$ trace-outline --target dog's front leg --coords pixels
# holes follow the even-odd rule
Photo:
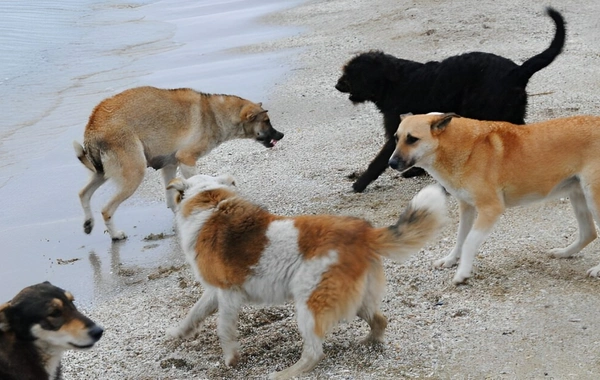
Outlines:
[[[464,243],[473,225],[475,219],[476,211],[475,207],[463,201],[459,200],[459,215],[460,219],[459,224],[456,244],[450,254],[445,257],[434,262],[434,267],[439,268],[448,268],[454,266],[460,258]]]
[[[352,186],[355,192],[363,192],[367,186],[381,175],[387,169],[389,160],[393,153],[396,145],[393,139],[388,139],[378,154],[369,165],[367,169],[358,179]]]
[[[177,166],[175,165],[167,165],[160,170],[162,175],[165,188],[169,185],[170,181],[175,178],[176,174]],[[175,212],[176,208],[175,197],[177,192],[174,188],[165,190],[166,203],[168,208]]]
[[[469,232],[464,242],[457,271],[453,279],[455,285],[463,283],[471,274],[474,260],[477,252],[482,243],[486,240],[490,233],[498,218],[502,213],[503,209],[492,206],[484,208],[477,208],[478,214],[475,220],[473,227]]]
[[[176,338],[185,338],[191,336],[196,330],[199,325],[209,316],[218,310],[218,299],[216,290],[211,288],[206,288],[200,299],[199,299],[188,313],[184,320],[177,327],[169,328],[167,331],[167,335]]]
[[[237,324],[239,315],[239,311],[243,302],[243,297],[239,292],[220,289],[218,294],[219,310],[219,314],[217,324],[217,331],[224,354],[224,361],[227,366],[236,366],[240,358],[239,347],[239,343],[237,340]]]
[[[195,175],[196,173],[196,168],[195,164],[193,165],[187,165],[180,163],[179,167],[184,178],[187,179]]]

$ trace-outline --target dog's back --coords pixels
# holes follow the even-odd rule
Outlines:
[[[61,378],[60,363],[63,351],[71,349],[83,349],[90,348],[102,337],[103,329],[79,312],[72,303],[73,299],[71,294],[47,282],[24,288],[9,302],[0,305],[0,380],[41,380],[46,379],[55,380]]]

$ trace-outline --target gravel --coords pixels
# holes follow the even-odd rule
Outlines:
[[[424,62],[474,50],[489,51],[521,62],[548,47],[553,34],[553,23],[544,13],[544,5],[536,1],[462,1],[332,0],[308,2],[266,18],[263,22],[300,26],[304,32],[289,37],[239,49],[243,52],[256,53],[288,49],[293,70],[273,88],[269,98],[263,100],[275,127],[287,135],[274,149],[266,150],[250,140],[226,143],[198,162],[199,171],[206,174],[232,173],[242,194],[279,214],[326,213],[360,216],[379,226],[392,224],[406,204],[422,187],[434,181],[429,177],[405,180],[388,170],[362,194],[352,194],[350,174],[364,169],[384,142],[381,116],[372,104],[354,106],[333,87],[341,72],[341,66],[356,53],[377,48],[400,57]],[[450,283],[456,269],[434,270],[431,262],[446,255],[454,244],[458,218],[456,203],[449,199],[450,219],[441,236],[404,264],[385,261],[388,289],[381,308],[389,320],[385,344],[368,347],[356,343],[367,331],[367,325],[357,319],[339,324],[328,336],[324,345],[325,359],[305,378],[362,379],[432,378],[451,379],[489,378],[524,379],[560,378],[591,379],[600,373],[600,331],[598,327],[600,280],[586,277],[586,270],[600,262],[598,241],[592,243],[580,255],[565,261],[548,257],[547,250],[570,243],[577,234],[576,222],[567,199],[508,210],[478,254],[472,279],[465,285],[455,286]],[[138,271],[122,292],[97,303],[85,311],[106,328],[105,335],[93,351],[67,353],[63,361],[64,379],[236,379],[259,378],[293,364],[300,357],[301,343],[292,306],[244,307],[238,325],[243,358],[236,369],[226,368],[216,334],[215,316],[208,319],[194,339],[179,341],[166,338],[165,330],[179,322],[202,293],[181,255],[175,255],[171,266]],[[600,36],[600,2],[565,0],[555,5],[567,20],[567,48],[552,65],[534,75],[527,88],[530,94],[528,122],[578,114],[595,113],[600,105],[600,54],[596,44]],[[160,175],[151,171],[136,196],[162,202],[163,193]]]

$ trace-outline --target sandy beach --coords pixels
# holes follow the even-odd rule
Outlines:
[[[198,162],[198,171],[205,174],[231,173],[235,178],[241,194],[278,214],[327,213],[361,216],[379,227],[393,223],[412,196],[433,180],[429,177],[405,180],[389,169],[363,194],[353,194],[348,174],[365,169],[384,141],[380,115],[372,104],[353,106],[346,96],[333,89],[343,64],[356,53],[376,48],[403,58],[424,62],[474,50],[487,51],[521,62],[548,47],[554,31],[551,20],[544,14],[544,6],[551,5],[563,13],[567,23],[567,40],[564,52],[550,66],[534,75],[527,88],[530,95],[527,122],[578,114],[597,114],[600,107],[600,20],[600,2],[590,0],[547,3],[536,1],[457,1],[334,0],[308,2],[261,18],[265,25],[293,26],[299,30],[291,35],[237,48],[235,54],[268,54],[285,52],[291,69],[270,88],[262,101],[275,127],[287,135],[272,151],[250,141],[227,142]],[[455,242],[458,215],[455,200],[449,199],[449,222],[440,236],[405,264],[385,263],[388,285],[382,308],[389,321],[385,343],[371,348],[356,344],[367,332],[367,326],[357,319],[340,324],[329,334],[324,345],[325,359],[305,378],[362,379],[432,378],[437,379],[593,379],[600,373],[600,280],[586,277],[586,270],[600,262],[600,242],[591,243],[579,256],[568,260],[551,259],[546,251],[572,242],[578,230],[568,199],[507,211],[477,257],[474,276],[466,285],[454,286],[451,282],[455,269],[433,270],[432,261],[446,255]],[[105,335],[92,351],[67,353],[63,362],[64,379],[236,379],[259,378],[293,364],[299,357],[302,345],[291,304],[272,307],[244,307],[238,328],[243,359],[235,369],[225,367],[218,341],[214,316],[208,319],[194,339],[179,341],[165,337],[166,329],[178,323],[203,292],[183,260],[172,226],[172,216],[164,205],[161,175],[151,170],[132,201],[152,208],[153,216],[139,219],[145,231],[89,258],[94,275],[84,280],[100,282],[107,272],[93,270],[109,264],[111,281],[119,283],[110,294],[82,307],[89,316],[106,328]],[[147,247],[155,242],[141,242],[147,232],[167,234],[159,243],[170,253],[156,265],[123,264],[121,255],[133,247]],[[242,79],[239,93],[246,91]]]

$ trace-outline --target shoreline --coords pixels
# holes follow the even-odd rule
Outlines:
[[[422,62],[474,50],[492,52],[520,62],[546,48],[554,29],[538,2],[510,0],[501,4],[464,1],[456,3],[336,0],[324,2],[312,1],[270,16],[269,22],[305,27],[305,33],[246,47],[242,51],[263,52],[295,48],[298,54],[288,58],[295,68],[273,87],[266,105],[274,127],[287,135],[273,150],[266,150],[251,141],[240,141],[224,144],[197,162],[199,172],[206,174],[233,173],[241,194],[277,214],[327,213],[360,216],[380,227],[392,223],[406,204],[431,178],[405,180],[388,170],[363,194],[352,194],[347,174],[364,169],[384,142],[380,114],[371,104],[355,106],[333,88],[343,64],[357,52],[378,48],[403,58]],[[450,284],[455,268],[434,271],[430,264],[453,247],[458,219],[456,202],[449,200],[449,221],[441,236],[404,264],[384,261],[388,287],[381,309],[389,321],[384,344],[366,348],[356,343],[367,331],[367,326],[356,319],[339,325],[324,340],[325,359],[305,378],[361,379],[384,378],[592,378],[600,367],[600,330],[594,328],[600,308],[597,301],[600,281],[585,276],[586,269],[597,264],[600,245],[596,240],[581,255],[569,260],[548,259],[545,251],[573,240],[577,227],[567,199],[523,208],[509,209],[477,257],[474,276],[465,287]],[[68,352],[63,361],[64,379],[221,379],[261,378],[298,360],[302,346],[291,304],[269,307],[247,306],[240,313],[239,332],[242,358],[238,368],[226,369],[216,334],[216,317],[207,318],[194,339],[178,341],[165,338],[165,330],[179,322],[202,293],[183,257],[174,253],[168,267],[147,269],[134,274],[124,292],[85,311],[106,329],[105,335],[91,352]],[[567,48],[556,61],[533,77],[528,86],[529,94],[546,94],[529,98],[528,122],[583,113],[598,113],[600,98],[596,87],[600,77],[600,59],[589,35],[600,32],[600,26],[590,18],[600,11],[600,3],[567,1],[555,6],[567,19]],[[161,176],[153,171],[144,179],[144,192],[155,199],[162,199]]]

